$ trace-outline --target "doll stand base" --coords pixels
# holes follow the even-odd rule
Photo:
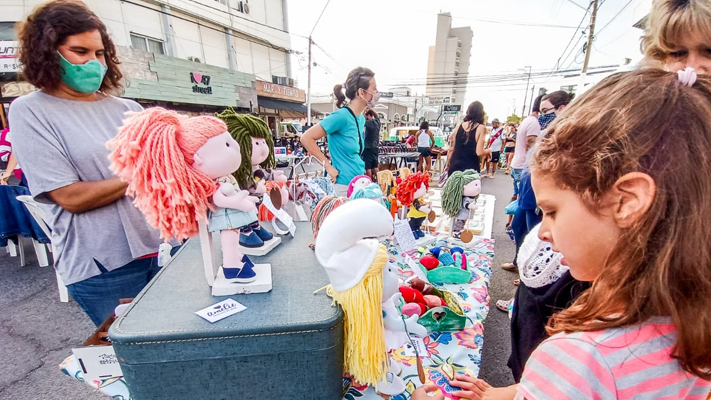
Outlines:
[[[253,282],[245,284],[241,283],[231,283],[227,281],[224,275],[222,267],[219,268],[212,287],[212,296],[225,296],[239,294],[264,293],[272,290],[272,281],[271,264],[256,264],[254,267],[254,271],[257,275],[257,279]]]
[[[239,246],[240,252],[246,255],[251,256],[263,256],[268,254],[272,250],[278,246],[281,242],[281,238],[275,235],[270,241],[264,242],[263,246],[256,248],[250,248]]]

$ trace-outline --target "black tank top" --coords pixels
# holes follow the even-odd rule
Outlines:
[[[448,171],[449,176],[456,171],[463,171],[469,169],[473,169],[480,173],[480,159],[476,152],[477,143],[476,136],[476,131],[479,125],[478,123],[472,127],[470,131],[465,131],[461,124],[455,135],[455,146]],[[469,140],[467,142],[467,136],[469,136]]]

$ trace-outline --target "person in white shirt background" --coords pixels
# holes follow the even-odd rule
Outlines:
[[[487,165],[486,176],[493,179],[500,159],[500,155],[503,145],[503,127],[500,126],[500,121],[495,118],[492,122],[492,129],[489,138],[489,149],[492,152],[488,160]]]

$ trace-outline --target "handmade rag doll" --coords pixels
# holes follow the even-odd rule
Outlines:
[[[442,200],[442,209],[445,214],[455,219],[452,230],[452,235],[458,239],[467,221],[470,217],[472,211],[476,210],[476,202],[481,190],[481,183],[479,174],[474,170],[470,169],[463,171],[456,171],[448,178],[441,192]]]
[[[347,193],[347,197],[350,198],[352,194],[355,190],[359,188],[363,188],[373,183],[372,179],[365,175],[358,175],[353,178],[350,182],[348,186]]]
[[[389,360],[388,351],[402,346],[410,340],[408,332],[424,338],[428,333],[423,326],[417,324],[418,316],[404,318],[397,309],[395,301],[401,297],[396,267],[389,263],[386,248],[373,238],[392,235],[393,223],[388,210],[372,201],[362,199],[350,201],[335,209],[326,219],[316,240],[315,254],[319,262],[325,269],[331,283],[327,288],[328,295],[343,308],[345,315],[345,340],[344,369],[360,383],[375,385],[378,392],[389,395],[396,395],[405,391],[405,383],[396,375],[400,365]],[[367,215],[369,224],[362,223],[363,215]]]
[[[216,115],[224,121],[228,128],[229,133],[240,146],[242,161],[237,171],[233,174],[241,188],[247,189],[251,195],[259,199],[258,207],[263,208],[261,203],[263,196],[267,191],[266,181],[286,182],[287,180],[282,171],[272,170],[276,165],[273,140],[270,130],[264,121],[252,115],[236,113],[231,107]],[[262,228],[258,221],[249,226],[257,235],[243,236],[240,243],[243,247],[254,248],[263,246],[264,242],[271,240],[273,236],[270,232]],[[281,192],[282,205],[286,204],[289,198],[288,190],[282,184],[277,190]],[[269,215],[268,210],[262,210],[262,215]]]
[[[396,194],[397,200],[404,206],[410,206],[407,216],[409,220],[409,224],[415,239],[421,238],[425,236],[424,232],[421,230],[421,226],[431,209],[425,197],[429,188],[429,183],[430,177],[428,173],[419,172],[414,174],[410,174],[399,183],[397,187]]]
[[[245,190],[240,190],[231,174],[241,165],[240,147],[227,131],[226,125],[218,118],[202,116],[190,118],[156,106],[137,113],[130,114],[116,137],[106,144],[110,150],[111,170],[123,181],[128,183],[127,194],[134,196],[134,203],[146,216],[149,223],[160,231],[161,237],[168,241],[174,237],[179,240],[198,235],[198,221],[206,221],[210,232],[220,232],[224,275],[228,282],[250,283],[256,279],[253,264],[246,256],[240,253],[238,244],[242,235],[255,234],[246,228],[257,220],[255,204],[257,200]]]

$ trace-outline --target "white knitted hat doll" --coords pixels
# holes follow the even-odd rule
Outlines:
[[[538,236],[541,224],[537,224],[526,237],[518,253],[518,261],[521,281],[528,287],[535,288],[542,287],[557,281],[569,268],[561,263],[563,256],[561,253],[553,251],[551,243],[542,241]]]

